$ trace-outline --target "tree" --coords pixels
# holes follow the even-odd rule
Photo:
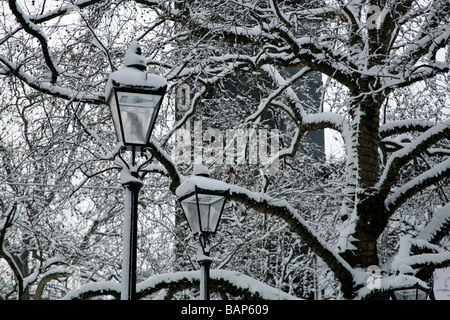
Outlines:
[[[282,147],[275,160],[281,166],[273,176],[262,170],[257,183],[246,184],[245,179],[230,179],[231,200],[257,212],[285,222],[299,240],[288,244],[296,257],[300,257],[300,247],[307,245],[335,275],[344,298],[383,298],[395,288],[405,287],[418,281],[427,281],[435,268],[448,266],[450,261],[446,243],[450,225],[450,207],[448,203],[449,151],[448,89],[450,4],[445,0],[413,1],[281,1],[267,0],[211,1],[178,1],[175,7],[172,2],[143,0],[126,2],[91,0],[77,1],[77,8],[68,2],[54,6],[36,1],[31,5],[12,0],[3,5],[3,27],[0,60],[4,77],[22,83],[30,90],[68,101],[69,105],[90,103],[91,113],[103,120],[106,116],[103,94],[97,87],[105,82],[107,73],[115,69],[126,44],[133,37],[138,39],[147,54],[148,65],[166,76],[174,91],[180,84],[189,83],[193,94],[188,110],[167,129],[158,141],[153,141],[154,157],[164,168],[166,186],[174,193],[190,166],[178,165],[168,154],[172,145],[169,139],[194,116],[208,110],[204,123],[213,123],[219,119],[236,128],[264,128],[267,111],[280,126]],[[302,164],[305,133],[325,128],[336,130],[345,141],[345,163],[342,177],[336,171],[329,181],[330,171],[340,167],[323,163],[325,170],[310,161],[309,168],[324,175],[303,185],[298,166]],[[89,159],[101,160],[100,152],[111,148],[113,139],[101,121],[85,118],[79,121],[95,146]],[[310,106],[306,97],[299,98],[299,90],[307,97],[308,74],[320,72],[327,79],[322,88],[324,109]],[[382,285],[368,290],[366,268],[376,265],[389,273]],[[223,90],[226,82],[234,81],[240,74],[245,84],[256,90],[260,97],[257,101],[243,90],[237,93]],[[320,199],[321,203],[334,203],[323,208],[320,221],[315,221],[314,200]],[[94,167],[85,173],[103,172],[97,160],[85,163]],[[80,24],[66,25],[59,20],[75,16]],[[426,218],[423,210],[408,210],[416,203],[427,204]],[[213,87],[218,97],[202,105]],[[225,180],[224,171],[216,170],[215,177]],[[412,220],[418,228],[404,228]],[[12,22],[6,12],[12,12],[17,22]],[[60,33],[59,39],[50,39],[48,35]],[[336,201],[341,201],[340,209],[336,211]],[[168,119],[172,113],[168,112],[161,118]]]

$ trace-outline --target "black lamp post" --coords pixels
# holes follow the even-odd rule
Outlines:
[[[136,151],[141,151],[149,147],[150,140],[160,106],[167,88],[167,81],[163,77],[147,73],[145,59],[142,55],[138,42],[133,41],[125,55],[124,64],[121,68],[110,75],[105,94],[109,105],[118,141],[121,147],[119,153],[124,149],[132,152],[131,157],[131,165],[127,164],[122,157],[123,166],[121,175],[122,179],[122,184],[125,190],[125,208],[123,242],[122,289],[121,300],[135,300],[136,287],[137,224],[138,216],[138,194],[143,184],[139,177],[139,171],[142,166],[137,167],[135,161]]]
[[[176,191],[182,210],[186,218],[193,235],[199,237],[200,245],[198,255],[198,261],[201,267],[200,292],[200,300],[209,300],[209,275],[211,262],[209,236],[213,235],[217,232],[217,228],[224,208],[229,191],[227,185],[209,178],[209,174],[204,166],[197,165],[194,171],[194,175],[181,184]]]

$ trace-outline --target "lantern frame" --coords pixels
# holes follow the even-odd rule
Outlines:
[[[396,300],[427,300],[427,299],[430,295],[431,288],[427,289],[417,283],[412,286],[404,288],[399,289],[395,289],[393,293],[393,299]],[[419,299],[420,295],[425,295],[424,299]],[[409,299],[406,297],[413,297],[413,299]]]
[[[229,193],[229,190],[209,190],[200,188],[196,185],[194,191],[183,196],[178,199],[184,215],[193,234],[197,234],[198,233],[206,235],[212,235],[216,233],[218,228]],[[202,221],[204,221],[204,217],[202,220],[202,212],[205,212],[200,209],[200,205],[199,197],[202,195],[207,196],[220,197],[224,199],[219,199],[214,202],[223,201],[218,212],[215,225],[211,226],[211,208],[213,203],[208,205],[209,207],[207,211],[209,215],[208,220],[208,226],[203,226]],[[195,212],[186,212],[187,208],[185,208],[184,204],[186,199],[190,198],[194,195],[195,203]],[[195,222],[198,226],[198,228],[195,227]],[[195,221],[192,220],[193,217]]]
[[[167,89],[167,85],[158,88],[151,86],[140,86],[124,85],[119,83],[115,80],[113,80],[111,90],[107,100],[110,110],[115,129],[118,142],[123,143],[127,150],[140,150],[149,146],[150,140],[157,118],[161,105]],[[147,109],[153,109],[149,115],[150,119],[144,119],[145,123],[141,125],[142,131],[140,135],[142,137],[141,141],[133,141],[130,136],[130,130],[133,130],[133,126],[125,120],[123,118],[123,113],[126,112],[124,108],[129,107],[118,99],[121,94],[129,94],[133,97],[147,96],[148,97],[157,97],[158,100],[153,108],[145,106],[132,106],[135,112],[138,108]],[[128,112],[134,115],[136,120],[140,118],[136,117],[141,113],[133,112]]]

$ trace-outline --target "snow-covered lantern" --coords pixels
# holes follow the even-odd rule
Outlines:
[[[119,142],[124,144],[128,150],[139,150],[149,145],[150,139],[162,101],[167,89],[167,82],[164,77],[146,72],[147,66],[138,41],[133,41],[126,52],[123,65],[120,69],[112,73],[109,78],[105,93],[106,99],[109,105],[117,137]]]
[[[420,286],[418,283],[408,288],[406,288],[398,289],[394,291],[394,296],[395,300],[427,300],[429,294],[429,290]]]
[[[210,178],[208,169],[202,165],[195,165],[193,175],[187,179],[177,188],[176,193],[182,209],[193,235],[202,234],[205,236],[216,233],[229,192],[229,188],[227,184]]]

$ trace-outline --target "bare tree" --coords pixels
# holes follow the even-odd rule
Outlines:
[[[114,140],[103,124],[107,117],[102,90],[108,73],[117,67],[126,44],[133,38],[138,38],[146,53],[149,67],[165,75],[174,90],[181,84],[189,82],[193,94],[188,108],[181,118],[168,128],[159,140],[153,142],[154,156],[165,169],[166,185],[173,192],[185,177],[181,170],[188,169],[177,164],[168,156],[169,138],[195,116],[208,109],[210,121],[222,119],[235,128],[262,127],[268,110],[284,128],[282,148],[277,155],[282,167],[275,176],[261,175],[256,183],[247,186],[244,180],[230,180],[231,200],[257,212],[283,220],[301,240],[293,243],[293,254],[299,254],[299,246],[307,245],[330,269],[338,280],[345,298],[384,297],[392,291],[428,279],[435,268],[449,266],[450,259],[445,240],[449,231],[448,177],[450,172],[449,151],[448,89],[450,18],[448,1],[281,1],[268,0],[208,1],[162,1],[78,1],[75,6],[69,0],[54,6],[36,1],[31,4],[12,0],[3,4],[0,73],[7,79],[15,79],[31,90],[73,103],[88,104],[97,118],[78,117],[79,123],[92,141],[91,160],[100,160]],[[298,171],[306,133],[326,128],[339,132],[345,142],[345,162],[343,176],[329,182],[320,178],[303,185]],[[308,76],[316,71],[327,78],[322,87],[323,106],[310,106],[311,100],[299,96],[299,91],[306,96]],[[374,265],[389,272],[385,282],[370,291],[366,285],[366,268]],[[235,81],[237,74],[243,74],[247,85],[259,92],[258,100],[243,90],[238,94],[225,90],[225,83]],[[318,192],[334,206],[325,207],[317,222],[311,208]],[[392,226],[406,224],[409,218],[422,223],[408,232],[402,241]],[[413,206],[414,201],[428,205],[426,220],[420,210],[405,212],[405,206]],[[205,103],[212,87],[218,95],[212,104]],[[87,176],[103,170],[94,166],[95,170],[84,170]],[[298,201],[307,190],[310,202]],[[77,24],[63,22],[76,16]],[[432,201],[420,200],[426,192]],[[225,179],[223,172],[216,172],[215,177]],[[6,218],[14,209],[4,209]],[[338,200],[342,203],[338,212],[335,205]],[[169,120],[169,110],[162,118]]]

